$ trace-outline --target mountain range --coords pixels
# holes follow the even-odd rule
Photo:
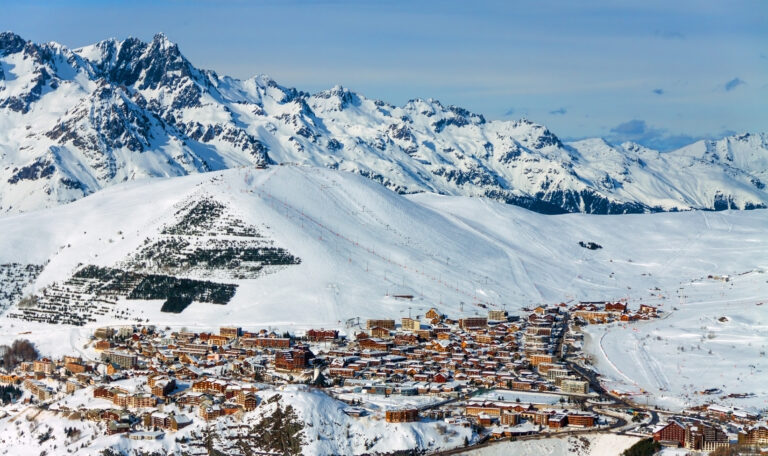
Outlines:
[[[266,75],[240,80],[196,68],[165,35],[157,34],[152,41],[110,39],[75,50],[56,43],[34,43],[8,32],[0,34],[0,213],[18,213],[68,203],[116,183],[146,178],[178,176],[237,167],[290,163],[324,167],[357,173],[401,194],[428,192],[449,195],[486,197],[544,213],[579,212],[601,214],[764,208],[768,205],[768,134],[748,133],[694,143],[674,151],[662,153],[634,143],[612,144],[598,138],[565,143],[547,128],[527,120],[491,121],[460,107],[444,105],[433,99],[414,99],[399,107],[369,98],[340,86],[313,94],[282,86]]]

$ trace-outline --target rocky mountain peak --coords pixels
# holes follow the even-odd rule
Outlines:
[[[19,52],[25,47],[26,41],[18,35],[12,32],[0,32],[0,56],[4,55],[13,54]]]
[[[487,121],[483,115],[433,99],[415,98],[401,107],[371,99],[339,85],[312,95],[277,83],[266,75],[242,81],[194,67],[168,37],[158,33],[151,41],[110,39],[72,51],[60,45],[36,45],[8,32],[0,34],[0,63],[23,51],[27,64],[0,65],[0,116],[6,116],[6,142],[0,145],[0,211],[23,210],[65,202],[111,184],[144,176],[172,176],[246,165],[286,162],[331,167],[363,175],[399,193],[430,192],[486,197],[548,213],[575,212],[614,213],[700,209],[765,207],[768,202],[768,146],[765,135],[747,134],[707,143],[699,142],[664,155],[633,143],[615,146],[599,139],[563,143],[550,129],[525,118],[515,121]]]

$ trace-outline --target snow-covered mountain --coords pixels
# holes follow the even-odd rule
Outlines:
[[[282,86],[264,75],[242,81],[195,68],[163,34],[146,43],[136,39],[108,40],[73,51],[57,43],[35,44],[9,32],[0,34],[0,212],[20,212],[72,201],[118,182],[151,177],[176,176],[254,164],[293,162],[346,170],[368,177],[399,193],[433,192],[452,195],[484,196],[546,213],[574,212],[609,213],[764,207],[768,204],[768,134],[747,134],[693,144],[676,151],[664,154],[633,144],[611,145],[597,138],[565,144],[546,128],[528,121],[487,121],[483,116],[433,100],[412,100],[400,107],[368,98],[339,86],[313,95]]]
[[[734,385],[728,393],[751,392],[740,404],[758,406],[768,397],[768,386],[759,372],[768,366],[759,352],[765,349],[767,337],[765,295],[768,272],[768,210],[606,215],[583,214],[544,215],[486,199],[428,194],[402,196],[356,174],[305,166],[273,166],[264,170],[234,169],[167,179],[119,184],[61,207],[0,217],[0,344],[8,344],[23,334],[51,357],[79,351],[97,327],[140,321],[157,325],[208,331],[233,323],[250,330],[268,328],[300,334],[308,328],[334,328],[350,334],[369,318],[423,315],[432,306],[453,317],[483,315],[490,309],[505,309],[514,314],[542,303],[627,299],[632,309],[642,304],[658,305],[670,317],[629,328],[623,325],[609,327],[614,343],[589,349],[601,361],[600,369],[621,385],[655,392],[666,406],[683,404],[680,396],[722,384]],[[654,374],[653,363],[639,361],[647,352],[682,369],[682,375],[668,382]],[[182,287],[196,295],[184,303],[175,291]],[[693,395],[702,402],[710,396]]]
[[[601,216],[585,214],[545,215],[484,199],[426,194],[401,196],[355,174],[305,166],[274,166],[264,170],[236,169],[177,178],[119,184],[65,206],[0,218],[0,278],[0,293],[7,293],[9,309],[0,320],[0,328],[15,325],[5,336],[14,338],[26,321],[45,334],[79,325],[97,325],[149,318],[154,324],[210,327],[233,322],[255,328],[271,326],[294,330],[318,326],[343,328],[350,318],[400,317],[410,306],[418,314],[435,305],[452,316],[483,314],[491,307],[513,310],[546,302],[611,299],[660,293],[671,297],[682,283],[710,275],[731,275],[766,269],[768,211],[697,212]],[[151,286],[151,275],[206,282],[204,289],[223,292],[220,299],[196,298],[185,304],[173,303],[173,287],[142,295],[131,292],[140,280]],[[596,251],[580,246],[579,242],[600,244]],[[393,295],[413,295],[412,299],[397,299]]]

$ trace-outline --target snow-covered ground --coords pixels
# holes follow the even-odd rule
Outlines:
[[[547,216],[484,199],[423,194],[403,197],[359,176],[327,169],[298,166],[275,166],[266,170],[238,169],[171,179],[128,183],[110,188],[66,206],[0,218],[0,262],[46,265],[27,293],[68,278],[81,264],[115,266],[137,251],[147,238],[154,239],[183,204],[211,196],[247,223],[257,226],[263,235],[302,260],[299,264],[253,279],[215,278],[239,285],[233,300],[225,306],[193,302],[182,314],[161,313],[159,301],[118,300],[116,311],[162,326],[214,329],[220,325],[237,324],[247,329],[272,328],[299,332],[312,327],[338,328],[349,334],[348,320],[421,314],[433,306],[453,317],[486,313],[486,308],[505,308],[514,313],[523,307],[564,301],[630,298],[630,302],[658,304],[671,316],[659,321],[609,329],[606,336],[595,334],[614,363],[636,363],[639,356],[658,376],[619,366],[620,370],[645,389],[661,388],[690,393],[683,385],[717,386],[729,381],[739,386],[737,392],[761,392],[757,385],[743,383],[764,371],[765,324],[768,307],[755,305],[765,297],[768,263],[768,211],[696,212],[609,216],[574,214]],[[53,326],[0,318],[0,344],[23,336],[34,340],[46,354],[58,355],[81,351],[92,328],[100,325],[125,323],[111,313],[86,327]],[[690,282],[712,275],[742,275],[729,282]],[[578,246],[579,241],[594,241],[604,247],[593,251]],[[676,294],[681,285],[688,296],[682,305]],[[393,298],[395,294],[413,294],[412,301]],[[622,348],[634,350],[628,357]]]
[[[78,454],[97,455],[103,448],[116,447],[128,450],[161,451],[165,454],[182,454],[186,447],[179,441],[181,437],[191,437],[206,429],[215,431],[214,446],[220,449],[226,448],[229,434],[236,426],[255,424],[272,412],[278,402],[284,408],[290,405],[295,411],[299,420],[310,424],[304,427],[304,443],[301,454],[314,455],[325,455],[329,454],[348,455],[422,448],[431,451],[459,446],[467,439],[474,439],[470,429],[435,421],[391,424],[378,417],[352,418],[342,412],[347,406],[323,393],[298,386],[289,386],[276,390],[258,391],[261,404],[255,411],[244,414],[241,420],[236,417],[223,418],[210,425],[192,413],[186,412],[194,423],[176,433],[166,433],[162,439],[147,441],[130,441],[118,435],[104,436],[104,424],[69,418],[68,413],[33,409],[16,411],[0,421],[0,441],[4,442],[0,454],[16,455],[35,454],[45,451],[49,454],[66,454],[73,450]],[[73,428],[80,431],[76,437],[66,437],[65,428]],[[76,406],[77,400],[67,400],[66,405]],[[50,436],[43,438],[50,429]],[[277,402],[270,402],[277,396]]]
[[[196,68],[167,37],[160,34],[147,44],[135,39],[104,41],[72,51],[59,43],[35,44],[9,32],[0,34],[0,150],[0,211],[17,213],[68,202],[126,180],[184,175],[267,162],[301,163],[356,172],[404,194],[424,191],[444,194],[489,197],[546,212],[622,213],[667,210],[767,207],[768,134],[737,134],[714,141],[699,141],[681,149],[663,153],[630,143],[612,145],[597,137],[565,144],[547,128],[524,119],[488,121],[481,115],[431,99],[414,99],[399,108],[338,86],[311,95],[262,76],[239,80]]]
[[[591,435],[562,437],[536,440],[497,443],[481,449],[467,452],[468,456],[506,456],[521,455],[560,456],[570,455],[583,456],[615,456],[620,454],[640,439],[632,436],[609,434],[589,434]]]
[[[728,282],[709,279],[694,280],[682,284],[666,301],[665,310],[669,312],[666,318],[628,325],[589,326],[586,348],[594,357],[600,371],[606,375],[608,385],[618,391],[638,393],[634,400],[677,409],[710,402],[756,410],[768,409],[768,272],[755,271],[742,275],[731,277]],[[713,394],[701,394],[704,390],[720,389]],[[741,398],[727,397],[732,394],[750,396]]]
[[[395,409],[413,407],[421,407],[441,402],[445,400],[444,398],[437,396],[422,395],[412,396],[406,396],[394,394],[387,396],[374,394],[360,393],[341,393],[336,396],[339,400],[347,401],[356,400],[362,401],[361,406],[379,413],[383,417],[383,411],[390,409]]]
[[[473,400],[484,400],[493,401],[497,400],[510,401],[518,401],[522,403],[543,404],[555,405],[562,399],[567,399],[566,396],[556,394],[538,393],[525,392],[521,391],[495,390],[490,392],[479,395],[473,397]]]

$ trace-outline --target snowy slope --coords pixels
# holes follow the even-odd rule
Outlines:
[[[312,167],[275,166],[265,170],[242,169],[115,186],[71,204],[47,210],[0,218],[0,263],[46,265],[26,292],[39,294],[66,281],[85,265],[120,267],[163,237],[162,232],[175,224],[192,201],[216,200],[235,218],[258,228],[262,240],[299,258],[299,264],[275,267],[245,278],[221,268],[203,272],[198,269],[175,270],[143,263],[134,270],[161,273],[171,271],[176,275],[238,285],[233,298],[226,306],[195,302],[179,315],[160,312],[162,302],[120,299],[91,325],[128,318],[150,318],[154,323],[206,327],[235,322],[248,327],[272,326],[296,330],[317,326],[344,328],[347,319],[383,316],[400,317],[411,307],[416,314],[434,305],[452,315],[470,315],[487,312],[482,306],[514,310],[537,303],[647,296],[656,287],[671,296],[680,283],[712,274],[734,274],[768,268],[767,211],[688,212],[608,217],[578,214],[548,216],[484,199],[421,194],[403,197],[354,174]],[[29,325],[51,335],[60,328],[62,339],[71,336],[68,327],[37,326],[7,317],[2,324]],[[213,232],[205,237],[237,244],[240,238]],[[578,241],[595,241],[604,247],[594,251],[579,247]],[[413,294],[413,302],[394,299],[394,294]]]
[[[604,374],[606,383],[613,389],[631,394],[637,402],[656,404],[676,411],[690,406],[713,403],[759,411],[768,407],[768,386],[765,381],[768,370],[768,271],[763,268],[761,271],[731,276],[728,282],[704,278],[691,280],[683,284],[664,299],[646,297],[646,303],[656,301],[670,312],[665,318],[629,326],[625,325],[596,326],[590,327],[586,347],[594,356],[596,366]],[[713,394],[701,394],[706,390],[714,390]]]
[[[767,205],[768,137],[764,134],[744,135],[697,143],[665,155],[633,144],[611,145],[598,138],[565,144],[546,128],[528,121],[487,121],[483,116],[433,100],[414,99],[399,108],[338,86],[314,95],[282,86],[264,75],[241,81],[195,68],[165,36],[159,34],[149,44],[136,39],[107,40],[73,51],[57,43],[34,44],[8,32],[0,35],[0,212],[20,212],[69,202],[115,183],[149,177],[177,176],[250,164],[289,162],[347,170],[369,178],[399,193],[433,192],[453,195],[484,196],[544,212],[628,213],[696,209],[756,208]]]
[[[574,456],[615,456],[620,454],[639,440],[639,438],[627,435],[603,434],[595,434],[586,436],[543,439],[527,441],[511,442],[501,442],[479,450],[467,452],[467,456],[499,456],[509,455]]]
[[[694,392],[714,387],[723,388],[723,394],[755,394],[739,400],[717,399],[722,402],[751,408],[763,407],[768,394],[763,378],[768,347],[766,285],[768,278],[768,211],[687,212],[606,216],[581,214],[544,215],[487,199],[424,194],[401,196],[356,174],[305,166],[273,166],[266,169],[235,169],[177,178],[127,182],[66,205],[25,214],[0,216],[0,265],[15,265],[4,274],[3,293],[12,304],[0,319],[0,343],[8,343],[22,335],[36,342],[44,354],[61,355],[79,351],[96,326],[140,320],[159,325],[207,330],[234,323],[251,330],[267,328],[300,332],[313,327],[337,328],[351,334],[360,319],[422,314],[433,305],[452,317],[486,314],[488,308],[505,308],[512,312],[541,303],[628,298],[631,308],[643,303],[661,306],[668,317],[642,324],[596,327],[585,348],[595,357],[596,367],[617,390],[649,393],[666,406],[679,407],[712,399]],[[162,312],[163,299],[128,299],[125,294],[105,304],[74,289],[63,302],[46,301],[67,316],[87,315],[84,325],[39,323],[25,318],[41,304],[19,304],[20,296],[50,297],[90,265],[236,285],[233,297],[225,305],[196,301],[178,313]],[[162,257],[192,258],[205,249],[223,245],[237,252],[268,247],[296,260],[250,270],[241,261],[208,267],[200,262],[184,268],[145,254],[171,239],[182,240],[182,248]],[[218,208],[212,221],[188,216],[201,203]],[[603,248],[593,251],[579,246],[579,241],[599,243]],[[729,283],[706,278],[730,275]],[[413,295],[413,301],[394,298],[402,294]]]
[[[84,408],[110,407],[111,402],[93,398],[91,386],[80,390],[45,411],[40,412],[32,408],[18,412],[18,406],[0,407],[0,411],[9,411],[9,417],[0,417],[0,437],[5,443],[0,454],[16,455],[45,453],[53,455],[75,453],[81,455],[101,455],[104,448],[111,448],[129,454],[138,451],[155,454],[174,455],[190,454],[194,449],[189,442],[201,442],[204,434],[213,434],[212,447],[224,454],[232,454],[228,449],[237,447],[238,428],[244,427],[246,435],[250,428],[259,424],[264,417],[272,414],[278,404],[284,409],[289,406],[293,408],[299,420],[308,424],[303,428],[304,437],[301,455],[357,455],[390,452],[418,448],[427,451],[454,448],[462,444],[465,437],[471,440],[474,436],[471,429],[428,420],[411,423],[388,423],[380,416],[353,418],[343,412],[347,405],[331,398],[322,392],[295,385],[276,389],[266,389],[257,393],[261,405],[257,409],[242,416],[221,418],[211,423],[187,412],[193,423],[178,432],[165,434],[161,439],[145,441],[131,441],[119,435],[105,436],[103,423],[69,417],[68,413],[55,411],[67,407],[68,411]],[[65,428],[73,428],[79,431],[75,437],[70,438],[65,435]],[[251,443],[256,450],[261,450],[256,441]],[[116,384],[125,387],[124,381]],[[173,407],[174,412],[183,412]],[[47,439],[42,437],[50,433]]]

